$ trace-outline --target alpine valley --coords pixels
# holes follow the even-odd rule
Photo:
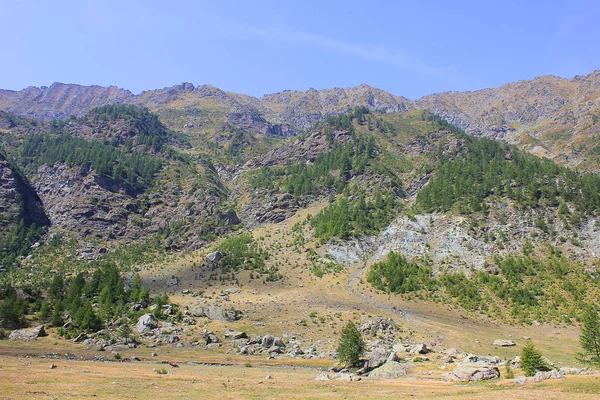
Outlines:
[[[546,76],[473,92],[445,92],[411,100],[365,85],[344,89],[285,91],[258,98],[189,83],[135,94],[120,88],[55,83],[49,87],[0,92],[0,340],[1,371],[14,382],[1,387],[8,397],[37,396],[60,396],[77,386],[77,396],[116,397],[125,386],[132,397],[192,397],[195,390],[207,397],[374,398],[401,394],[427,398],[520,398],[513,388],[526,387],[532,399],[560,393],[583,399],[600,389],[589,366],[600,359],[580,346],[581,327],[600,300],[600,71],[570,79]],[[352,327],[364,341],[360,361],[348,363],[339,337],[350,337]],[[546,358],[534,378],[514,377],[528,372],[525,356],[533,344]],[[43,376],[43,387],[27,386],[25,368]],[[495,384],[460,387],[447,382],[490,380]],[[70,369],[88,370],[85,384]],[[24,367],[21,356],[32,357]]]

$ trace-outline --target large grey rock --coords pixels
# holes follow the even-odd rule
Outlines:
[[[331,380],[331,376],[325,372],[323,372],[315,378],[315,380],[320,381],[327,381]]]
[[[212,264],[214,264],[221,260],[223,257],[223,253],[220,252],[220,251],[217,251],[207,254],[206,259],[207,263]]]
[[[46,331],[45,333],[44,325],[40,325],[33,328],[22,329],[13,331],[9,336],[9,340],[16,341],[34,341],[37,337],[46,336]]]
[[[282,338],[278,337],[275,337],[273,341],[273,345],[274,347],[285,348],[286,346]]]
[[[230,331],[226,331],[224,335],[225,338],[234,340],[247,338],[248,337],[246,333],[247,332],[239,331],[234,331],[228,330]]]
[[[498,368],[494,366],[472,366],[463,364],[456,367],[454,371],[447,376],[447,379],[452,381],[469,382],[477,382],[487,380],[500,378],[500,373]]]
[[[207,345],[208,344],[220,343],[221,342],[220,340],[214,333],[210,332],[204,335]]]
[[[561,379],[565,378],[564,374],[560,371],[556,370],[551,370],[553,371],[538,371],[535,375],[533,379],[535,383],[548,379]]]
[[[157,327],[158,325],[158,321],[152,314],[148,313],[146,313],[138,318],[138,320],[136,324],[135,329],[138,333],[144,333],[149,331]]]
[[[403,375],[406,375],[408,371],[406,365],[396,362],[392,361],[388,361],[384,363],[384,364],[370,372],[368,375],[371,378],[391,379],[395,379]]]
[[[237,320],[241,318],[241,311],[231,309],[229,310],[219,306],[211,305],[206,307],[199,306],[195,306],[190,309],[191,314],[195,317],[203,317],[208,318],[212,320],[222,320],[231,322]]]
[[[430,351],[429,350],[426,345],[427,344],[421,343],[416,345],[410,349],[410,353],[415,354],[426,354]]]
[[[511,347],[516,345],[514,341],[513,340],[497,339],[493,341],[493,346],[502,347]]]
[[[261,343],[262,347],[269,348],[270,348],[273,346],[275,339],[275,338],[273,335],[267,334],[262,339]]]
[[[371,353],[369,353],[367,362],[365,364],[365,373],[379,367],[385,363],[388,359],[390,355],[390,352],[379,348],[375,348]]]
[[[519,376],[512,382],[516,385],[525,385],[528,381],[529,380],[528,377],[524,376]]]
[[[502,363],[502,361],[499,357],[495,356],[484,356],[472,354],[468,354],[463,360],[463,364],[469,364],[473,366],[483,366],[498,365]]]

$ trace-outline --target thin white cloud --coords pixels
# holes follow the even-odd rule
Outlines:
[[[256,27],[236,24],[235,27],[240,33],[251,35],[273,41],[288,43],[292,43],[329,50],[358,57],[363,59],[377,61],[386,64],[419,72],[438,75],[446,71],[446,68],[440,68],[429,65],[401,51],[392,51],[384,45],[370,45],[351,43],[337,39],[305,32],[277,29],[267,29]]]

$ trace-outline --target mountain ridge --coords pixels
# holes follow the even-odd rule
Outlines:
[[[488,137],[515,144],[533,154],[550,158],[560,163],[579,167],[583,170],[599,171],[600,160],[592,157],[598,149],[596,143],[600,130],[600,69],[585,75],[578,75],[570,79],[549,75],[507,83],[497,87],[464,92],[454,91],[435,93],[413,100],[364,84],[349,88],[286,90],[257,97],[222,90],[212,85],[195,85],[187,82],[160,89],[146,90],[137,95],[127,90],[113,86],[84,85],[55,83],[48,87],[30,87],[20,91],[0,90],[0,109],[20,115],[47,120],[56,118],[63,119],[73,115],[80,117],[93,108],[108,104],[133,104],[145,107],[157,114],[169,128],[195,135],[207,134],[217,137],[230,137],[236,129],[254,135],[297,136],[328,117],[346,113],[359,106],[383,113],[408,111],[418,109],[430,111],[473,136]]]

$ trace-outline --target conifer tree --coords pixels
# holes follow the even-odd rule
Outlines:
[[[531,341],[528,341],[522,352],[520,364],[526,376],[533,376],[538,371],[544,371],[549,369],[546,363],[543,359],[541,352],[537,349]]]
[[[600,318],[597,310],[593,305],[588,305],[582,316],[582,325],[580,333],[580,344],[584,351],[581,358],[585,362],[600,366]]]
[[[352,321],[349,321],[343,329],[341,335],[340,341],[337,350],[338,359],[349,366],[353,366],[357,364],[365,350],[365,345],[360,333]]]

